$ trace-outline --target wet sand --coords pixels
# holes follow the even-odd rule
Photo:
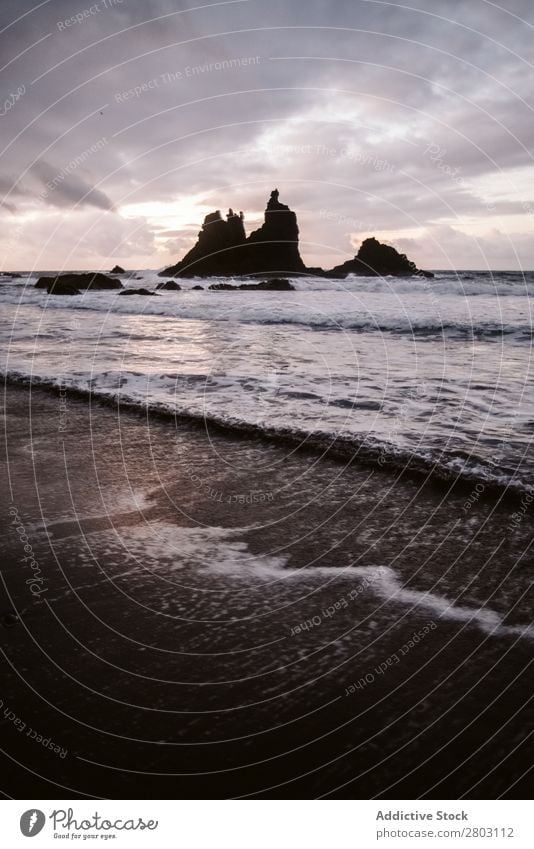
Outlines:
[[[1,700],[4,794],[18,798],[193,798],[260,797],[519,798],[530,795],[532,707],[532,520],[529,512],[511,529],[518,503],[402,474],[180,422],[160,421],[64,395],[10,386],[6,391],[2,505]]]

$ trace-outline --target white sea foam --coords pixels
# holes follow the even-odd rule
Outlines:
[[[339,436],[398,464],[416,460],[449,475],[460,475],[504,485],[534,485],[534,465],[530,451],[534,427],[534,400],[530,390],[532,363],[532,274],[525,282],[518,273],[494,275],[473,274],[466,276],[438,274],[434,280],[355,278],[345,281],[306,278],[294,280],[295,292],[243,292],[191,291],[197,280],[180,280],[184,292],[167,292],[156,297],[122,297],[114,291],[88,292],[78,297],[53,297],[18,280],[0,285],[2,362],[5,374],[81,390],[179,414],[200,417],[232,427],[257,427],[272,434],[288,431],[298,439],[312,436],[327,442]],[[161,279],[153,272],[143,272],[143,281],[126,280],[124,285],[154,288]]]
[[[120,530],[95,532],[88,538],[102,542],[110,538],[120,554],[120,562],[126,562],[128,568],[112,575],[113,579],[121,578],[142,579],[148,575],[183,586],[199,588],[198,576],[213,576],[250,585],[258,582],[276,585],[278,590],[286,586],[288,591],[297,583],[339,587],[339,582],[358,583],[364,587],[362,593],[370,593],[384,603],[408,607],[415,611],[429,611],[439,620],[462,623],[474,627],[493,637],[507,637],[534,640],[534,627],[530,624],[508,625],[501,614],[487,606],[476,607],[458,604],[431,591],[416,590],[406,587],[392,568],[384,566],[362,567],[316,567],[290,568],[286,557],[267,554],[259,555],[251,552],[243,537],[252,528],[182,527],[166,523],[156,522],[129,528],[123,534]]]
[[[458,605],[439,595],[432,592],[409,589],[404,586],[396,573],[391,568],[383,566],[373,567],[305,567],[301,569],[292,569],[271,560],[250,563],[254,577],[263,581],[301,581],[306,583],[319,581],[326,584],[341,578],[349,582],[361,582],[365,578],[365,587],[387,604],[396,604],[416,610],[429,610],[439,619],[454,622],[462,622],[476,627],[483,632],[498,637],[515,637],[534,640],[534,628],[531,624],[517,625],[504,625],[504,617],[496,611],[487,606],[479,607]],[[244,572],[241,564],[232,564],[227,570],[224,563],[216,571],[222,571],[235,578],[250,579],[250,570]]]
[[[87,291],[75,297],[48,296],[45,290],[33,288],[35,281],[32,277],[26,286],[22,280],[1,289],[1,302],[63,311],[65,307],[77,313],[88,310],[107,314],[168,316],[174,319],[297,325],[317,329],[375,331],[415,334],[419,333],[467,336],[472,335],[508,335],[531,336],[533,324],[529,296],[534,294],[534,281],[523,282],[467,281],[453,279],[430,281],[415,279],[350,278],[344,281],[304,278],[291,280],[297,291],[280,293],[272,292],[193,291],[192,287],[199,284],[198,280],[181,280],[182,292],[162,292],[153,297],[123,297],[115,290],[99,292]],[[141,281],[123,280],[126,289],[144,285],[153,290],[161,279],[151,274]],[[208,287],[210,281],[200,283]]]

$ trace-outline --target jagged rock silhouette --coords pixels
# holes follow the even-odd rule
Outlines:
[[[418,276],[433,277],[431,273],[418,270],[415,264],[393,247],[381,243],[374,238],[365,239],[354,258],[328,271],[317,268],[306,268],[299,251],[299,231],[296,214],[287,205],[280,202],[278,189],[273,189],[265,211],[263,225],[246,237],[243,212],[237,214],[230,208],[225,220],[219,210],[206,215],[195,246],[176,264],[159,273],[164,277],[257,276],[300,275],[304,274],[342,278],[350,274],[364,276]]]
[[[247,238],[245,230],[243,213],[236,214],[230,208],[225,221],[219,210],[206,216],[196,244],[177,264],[161,272],[159,276],[219,276],[303,273],[307,270],[299,254],[298,241],[299,234],[296,214],[278,200],[279,193],[276,188],[271,194],[265,213],[264,224]]]

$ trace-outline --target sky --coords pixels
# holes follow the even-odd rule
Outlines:
[[[372,235],[398,248],[423,268],[534,269],[534,48],[534,6],[530,0],[507,0],[505,6],[486,0],[409,0],[406,4],[381,0],[190,0],[100,0],[91,4],[74,0],[2,0],[0,11],[0,269],[108,269],[117,262],[127,268],[160,268],[177,261],[194,242],[205,214],[216,209],[244,210],[247,233],[259,225],[272,188],[298,215],[301,254],[307,265],[329,268],[355,255],[362,240]]]

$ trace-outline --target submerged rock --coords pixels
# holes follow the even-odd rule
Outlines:
[[[376,238],[372,237],[365,240],[360,247],[358,253],[354,258],[326,272],[326,276],[343,278],[350,274],[362,276],[417,276],[433,277],[432,272],[420,271],[412,261],[408,260],[405,254],[399,253],[394,247],[381,243]]]
[[[273,278],[268,280],[259,282],[257,286],[258,290],[273,291],[294,291],[294,287],[287,279],[279,278]]]
[[[223,283],[211,284],[207,289],[218,291],[222,291],[226,290],[233,291],[294,291],[294,286],[288,280],[275,278],[271,280],[263,281],[256,283],[246,283],[238,285]]]
[[[192,287],[192,290],[204,290],[204,287],[199,285],[196,285]]]
[[[181,291],[181,286],[174,281],[175,280],[171,280],[164,283],[158,284],[156,288],[158,290],[177,291]]]
[[[85,273],[83,274],[65,274],[54,277],[41,277],[34,286],[37,288],[44,288],[48,289],[53,285],[58,283],[62,286],[70,286],[79,289],[104,290],[111,289],[121,289],[122,285],[120,281],[115,278],[111,278],[101,273]]]
[[[148,290],[145,288],[140,288],[136,289],[123,289],[118,295],[131,295],[152,296],[156,296],[156,293]]]
[[[269,280],[251,284],[250,283],[242,284],[238,287],[241,290],[277,291],[294,291],[294,287],[288,280],[279,278],[274,278]]]

